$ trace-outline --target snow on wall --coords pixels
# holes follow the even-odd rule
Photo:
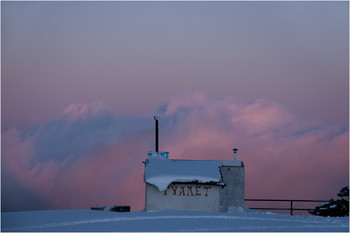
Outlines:
[[[153,157],[155,158],[150,158],[146,164],[145,171],[145,182],[153,185],[157,187],[161,191],[166,190],[169,185],[174,182],[190,182],[197,181],[202,183],[213,182],[221,182],[221,175],[219,167],[222,165],[221,161],[215,160],[170,160],[157,157]]]

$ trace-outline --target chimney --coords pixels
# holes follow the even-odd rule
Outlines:
[[[158,121],[159,117],[155,116],[154,115],[155,125],[155,150],[158,154],[159,150],[158,134]]]
[[[236,160],[237,159],[237,155],[238,149],[236,148],[233,149],[234,155],[234,160]]]

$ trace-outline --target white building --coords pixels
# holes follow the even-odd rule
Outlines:
[[[226,212],[230,206],[240,207],[244,207],[244,166],[242,161],[234,160],[182,160],[168,159],[168,153],[156,152],[158,153],[149,153],[148,158],[145,162],[145,169],[144,180],[146,184],[145,203],[145,210],[160,210],[164,209],[177,210],[212,211],[217,212]]]

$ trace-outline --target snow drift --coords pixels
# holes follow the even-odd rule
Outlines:
[[[349,232],[349,217],[336,218],[313,216],[294,216],[260,212],[247,209],[248,208],[231,208],[229,213],[215,213],[183,211],[154,211],[148,212],[140,211],[125,213],[103,211],[83,210],[63,210],[41,211],[11,212],[2,214],[2,220],[1,231],[17,231],[50,232],[54,231],[67,232],[81,231],[86,232],[148,232],[164,232],[181,231],[200,232],[207,231],[212,232],[216,231],[223,232],[248,232],[255,231],[266,232],[281,231],[304,232],[310,231],[317,232]]]

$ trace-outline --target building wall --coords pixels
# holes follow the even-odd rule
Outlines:
[[[222,182],[225,186],[204,184],[186,183],[172,183],[166,190],[162,192],[154,185],[146,183],[145,210],[159,210],[163,209],[182,210],[225,212],[229,209],[230,206],[240,207],[244,207],[244,186],[245,182],[244,165],[242,161],[232,160],[221,160],[220,172],[222,177]]]
[[[214,185],[200,184],[187,183],[187,184],[182,183],[180,184],[171,184],[168,189],[162,192],[158,190],[155,186],[150,184],[146,184],[146,201],[145,206],[146,210],[159,210],[163,209],[180,210],[206,211],[219,212],[220,210],[220,192],[221,186]]]
[[[220,211],[226,212],[230,206],[240,207],[244,207],[244,182],[245,182],[243,161],[241,166],[234,166],[227,164],[226,166],[224,162],[220,168],[223,179],[223,183],[226,185],[220,190],[220,207],[221,205]]]

